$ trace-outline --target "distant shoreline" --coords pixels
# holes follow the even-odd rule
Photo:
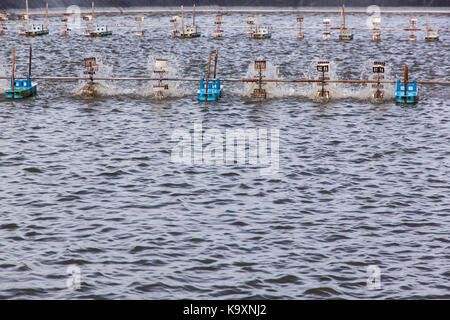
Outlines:
[[[261,6],[256,9],[253,7],[243,7],[229,6],[225,7],[211,6],[201,6],[196,8],[196,13],[201,14],[205,14],[220,13],[224,14],[231,13],[284,13],[289,14],[340,13],[340,7],[268,7]],[[129,7],[125,8],[111,7],[96,7],[96,14],[118,15],[123,14],[178,14],[180,11],[180,7],[159,7]],[[450,7],[420,8],[422,7],[381,7],[380,14],[450,14]],[[346,13],[351,14],[367,14],[366,7],[346,7]],[[67,8],[49,8],[49,16],[59,16],[66,13]],[[29,15],[34,16],[45,15],[45,8],[40,8],[36,9],[30,9]],[[26,9],[0,9],[11,14],[24,14]],[[92,11],[90,7],[81,7],[81,14],[88,14]],[[187,14],[192,12],[192,6],[185,6],[184,10]]]

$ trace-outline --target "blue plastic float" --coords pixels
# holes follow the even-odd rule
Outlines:
[[[7,99],[21,99],[35,95],[37,92],[37,83],[33,83],[30,78],[31,77],[27,76],[27,79],[11,79],[11,88],[5,91],[5,95]],[[14,86],[13,84],[14,81]]]
[[[216,81],[212,81],[208,82],[208,90],[206,93],[206,82],[205,82],[203,77],[202,76],[200,83],[200,88],[197,93],[198,99],[201,101],[214,101],[218,100],[218,98],[222,96],[223,88],[223,87],[220,83],[219,77]],[[207,99],[206,97],[207,94]]]
[[[397,103],[406,104],[412,104],[417,103],[418,99],[418,94],[417,83],[415,79],[412,83],[408,83],[406,86],[406,91],[405,89],[405,85],[404,81],[403,83],[399,80],[397,80],[396,92],[395,93],[396,101]]]

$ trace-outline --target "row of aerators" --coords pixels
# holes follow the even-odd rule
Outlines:
[[[197,38],[201,36],[195,21],[195,3],[192,10],[192,25],[185,25],[184,9],[181,5],[181,15],[172,16],[170,22],[174,24],[171,33],[172,37],[177,38]],[[347,27],[346,23],[345,8],[343,4],[341,9],[340,28],[331,28],[331,20],[327,18],[323,19],[323,40],[330,40],[331,34],[330,30],[335,29],[340,30],[339,36],[339,40],[353,40],[353,32],[356,28]],[[18,33],[28,36],[40,36],[49,34],[48,19],[48,3],[46,6],[46,11],[45,24],[30,24],[28,10],[28,0],[26,0],[26,14],[19,16],[26,21],[24,28]],[[105,25],[95,25],[95,6],[92,1],[92,14],[83,16],[83,20],[87,21],[83,35],[90,37],[104,37],[112,35],[112,31]],[[262,26],[258,24],[258,17],[256,16],[248,16],[247,23],[249,26],[247,33],[248,37],[254,39],[268,39],[272,37],[272,26]],[[416,26],[419,21],[415,18],[410,18],[410,28],[395,29],[395,30],[410,31],[409,40],[413,41],[417,39],[415,31],[426,31],[425,37],[425,41],[430,42],[434,42],[439,40],[439,36],[438,29],[430,29],[428,23],[428,15],[426,16],[426,29],[418,29]],[[379,16],[371,18],[373,27],[367,30],[373,30],[372,40],[381,40],[381,21]],[[216,28],[213,36],[217,39],[223,39],[223,14],[217,14],[215,21]],[[134,19],[138,24],[130,27],[137,28],[136,36],[144,36],[145,30],[143,29],[150,26],[143,26],[144,16],[139,16]],[[69,35],[70,31],[68,21],[71,20],[72,13],[66,13],[62,19],[65,25],[61,31],[63,35]],[[308,29],[303,27],[304,17],[297,18],[299,32],[297,34],[297,39],[303,39],[305,36],[301,29]],[[0,15],[0,35],[5,34],[6,27],[2,21],[8,20],[8,14],[4,13]]]
[[[13,48],[12,74],[9,88],[5,90],[5,97],[8,99],[21,99],[33,96],[37,94],[37,83],[32,82],[32,48],[30,48],[28,75],[24,78],[15,78],[15,52]],[[209,57],[208,68],[206,79],[202,77],[200,80],[200,86],[197,92],[197,96],[200,101],[216,101],[223,95],[223,86],[221,83],[220,78],[216,77],[218,50],[216,49],[214,68],[213,74],[210,79],[211,69],[211,61],[212,53]],[[412,82],[408,81],[407,70],[405,65],[405,76],[403,81],[397,80],[395,96],[396,102],[403,104],[412,104],[418,102],[418,91],[416,79]],[[169,89],[169,85],[164,81],[182,81],[187,79],[170,79],[164,77],[169,74],[168,61],[165,59],[156,59],[155,64],[154,73],[158,77],[150,79],[157,82],[152,86],[156,96],[162,98]],[[264,99],[268,97],[264,86],[267,81],[276,82],[286,82],[286,80],[276,79],[269,80],[264,77],[263,72],[266,68],[266,61],[260,60],[254,62],[254,68],[258,75],[254,79],[228,80],[231,81],[238,81],[254,83],[256,86],[253,90],[252,97]],[[375,62],[373,66],[373,75],[371,80],[341,80],[344,81],[353,81],[357,83],[371,83],[374,90],[372,99],[379,100],[384,100],[383,74],[385,71],[385,62]],[[330,69],[330,63],[327,61],[319,61],[317,64],[317,70],[320,75],[318,79],[314,80],[291,80],[294,82],[312,82],[317,83],[318,87],[316,98],[328,100],[330,98],[330,94],[326,87],[329,80],[327,74]],[[94,80],[94,76],[99,67],[95,57],[84,59],[86,71],[84,72],[90,79],[74,77],[70,79],[77,80],[83,79],[88,81],[82,89],[83,94],[91,96],[96,96],[96,84]],[[144,78],[112,78],[109,80],[149,80]],[[49,80],[59,80],[62,78],[54,77],[45,77]]]

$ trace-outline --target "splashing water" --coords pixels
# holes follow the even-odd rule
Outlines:
[[[322,103],[332,99],[343,99],[347,98],[366,99],[370,96],[370,92],[361,91],[360,88],[353,90],[337,83],[326,83],[325,88],[329,93],[329,99],[321,98],[317,96],[318,92],[322,90],[322,84],[317,82],[312,84],[304,83],[265,83],[263,87],[267,93],[267,98],[300,97],[304,97]],[[303,79],[320,79],[322,74],[317,71],[317,63],[322,59],[315,58],[309,65],[307,71],[303,73]],[[282,79],[279,72],[279,67],[268,61],[266,63],[266,70],[263,71],[263,78],[268,79]],[[251,97],[254,89],[258,88],[258,83],[244,83],[242,90],[232,90],[236,94],[247,97]],[[329,61],[329,71],[324,75],[331,80],[340,80],[337,74],[338,64],[334,61]],[[254,67],[254,62],[249,64],[246,77],[252,79],[258,78],[259,72]],[[385,95],[385,99],[390,98],[391,90]],[[371,90],[372,96],[374,89],[367,87],[367,90]],[[265,60],[261,56],[256,60]],[[390,89],[386,87],[386,92]],[[389,77],[386,73],[385,78]]]
[[[113,81],[107,80],[95,80],[95,78],[108,78],[113,77],[113,70],[112,66],[107,64],[101,54],[97,53],[89,53],[87,56],[96,58],[98,66],[98,70],[94,77],[94,87],[96,95],[105,96],[112,96],[120,94],[123,94],[123,92],[117,88]],[[73,92],[79,95],[83,95],[83,89],[87,83],[85,80],[79,80],[77,88]],[[79,73],[79,77],[86,77],[84,70]]]
[[[388,100],[392,99],[394,96],[394,83],[383,83],[383,88],[380,90],[384,93],[382,99],[378,98],[375,98],[376,87],[371,84],[365,84],[362,88],[358,97],[355,97],[364,100],[369,100],[373,103],[377,103]],[[365,80],[377,80],[377,74],[373,73],[372,70],[375,60],[368,60],[361,66],[361,74],[360,79]],[[385,71],[382,75],[381,80],[394,81],[394,77],[392,76],[390,67],[387,63],[385,66]]]
[[[3,58],[0,58],[0,78],[9,76],[7,72],[6,64]],[[6,79],[0,79],[0,89],[3,90],[7,89],[9,86],[9,81]]]
[[[339,83],[328,82],[325,86],[325,90],[329,92],[329,99],[341,99],[353,97],[355,96],[355,92],[350,89],[338,84]],[[317,82],[315,83],[311,83],[307,92],[307,96],[315,101],[319,102],[323,102],[324,98],[318,98],[317,94],[322,90],[322,84]],[[317,65],[319,61],[323,60],[316,58],[309,65],[308,70],[305,76],[308,79],[320,79],[322,73],[317,71]],[[329,60],[329,71],[325,73],[325,77],[331,80],[339,80],[337,73],[338,65],[335,61]]]
[[[159,82],[155,80],[152,80],[142,85],[137,84],[131,88],[118,87],[112,80],[95,80],[95,78],[113,78],[113,67],[107,63],[105,58],[103,58],[101,54],[95,52],[93,53],[89,53],[87,56],[96,58],[98,66],[98,70],[94,77],[94,87],[96,95],[105,96],[130,95],[137,95],[161,99],[161,97],[157,97],[153,90],[153,85]],[[170,81],[169,85],[169,89],[164,91],[164,98],[169,97],[182,97],[188,94],[192,94],[192,92],[188,92],[186,88],[184,88],[180,82],[174,81]],[[179,64],[177,59],[173,57],[169,57],[169,73],[164,75],[164,78],[179,78]],[[148,77],[155,77],[154,71],[156,57],[149,55],[147,63]],[[82,95],[84,94],[83,90],[88,82],[79,80],[77,88],[74,91],[75,94]],[[83,69],[79,74],[80,77],[86,77]]]
[[[143,90],[145,96],[153,98],[160,99],[178,97],[182,97],[191,94],[186,87],[183,86],[181,82],[177,81],[163,81],[163,83],[168,84],[168,89],[164,91],[163,96],[156,95],[153,89],[153,85],[160,83],[156,80],[152,80],[146,86],[145,90]],[[162,78],[180,78],[180,65],[178,60],[176,56],[167,57],[168,62],[168,66],[169,72],[164,74]],[[147,69],[149,72],[149,76],[157,78],[158,76],[153,72],[155,69],[155,61],[159,58],[149,54],[147,62]]]
[[[286,96],[286,88],[283,88],[280,84],[276,83],[264,83],[263,88],[267,93],[267,98],[277,98],[281,97]],[[278,66],[274,65],[270,61],[266,61],[266,69],[262,71],[263,78],[268,79],[279,79],[279,70]],[[258,83],[244,83],[243,89],[237,93],[242,96],[251,97],[254,90],[259,87]],[[255,70],[254,66],[254,62],[249,64],[247,72],[245,77],[250,79],[254,79],[259,77],[259,71]],[[259,61],[264,60],[263,56],[256,59]]]

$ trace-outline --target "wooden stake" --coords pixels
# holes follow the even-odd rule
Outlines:
[[[216,48],[215,57],[214,73],[214,80],[216,80],[217,63],[218,61],[218,48]]]
[[[205,96],[205,101],[207,101],[208,95],[207,96],[208,92],[208,88],[209,80],[210,70],[211,58],[212,54],[210,52],[209,57],[208,68],[206,81]]]

